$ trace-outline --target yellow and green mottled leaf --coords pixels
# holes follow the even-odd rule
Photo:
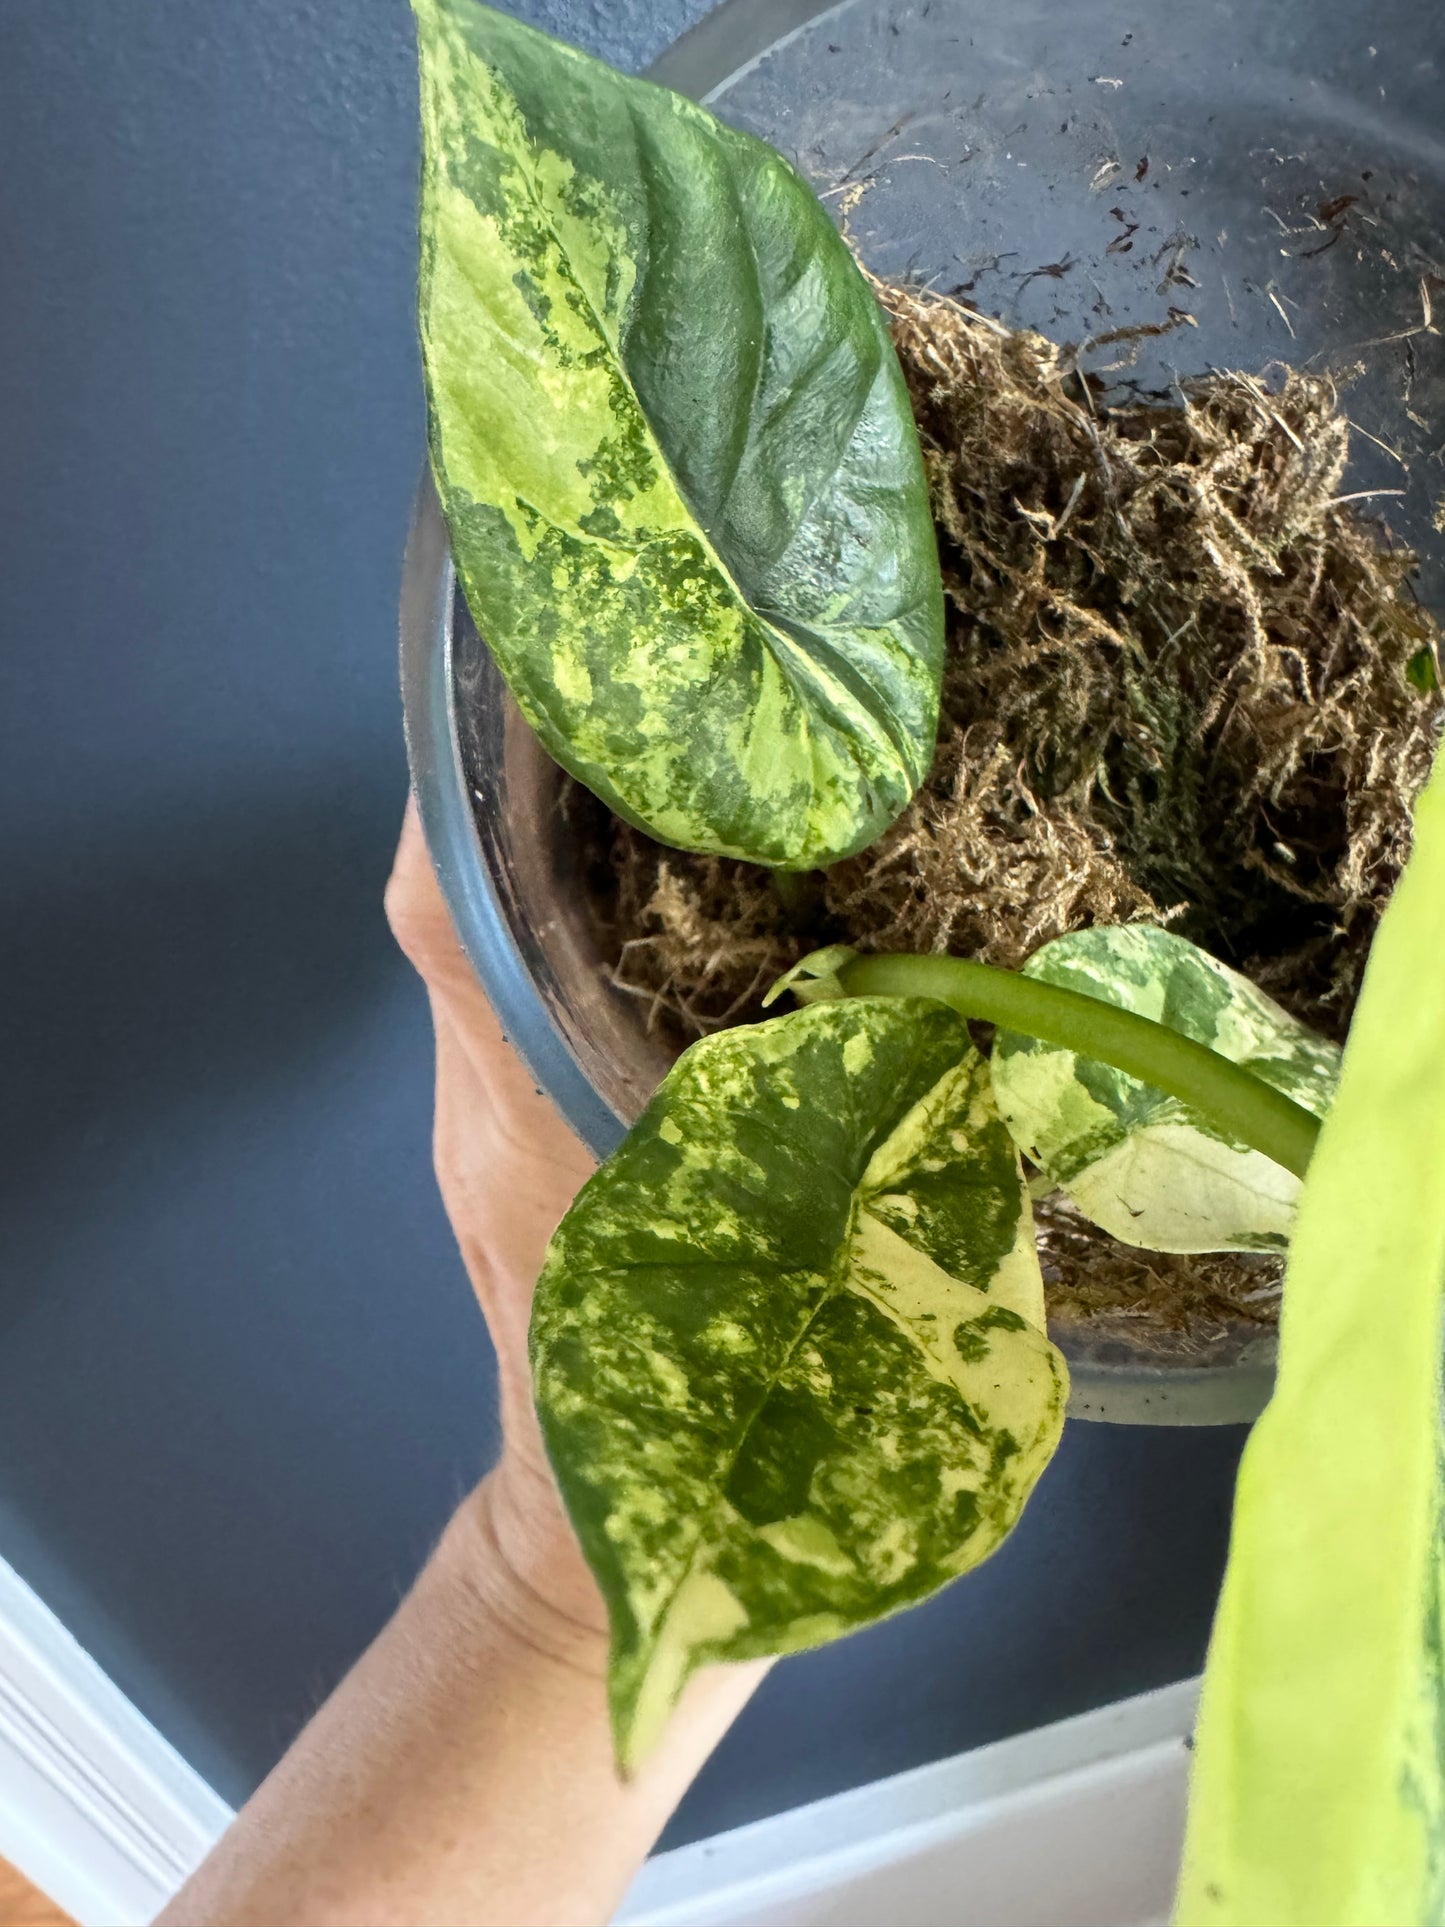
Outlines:
[[[1125,1243],[1164,1251],[1279,1250],[1288,1244],[1301,1181],[1269,1157],[1222,1134],[1189,1107],[1117,1069],[1016,1033],[999,1032],[992,1056],[994,1087],[1001,1111],[1021,1148],[1095,1223]],[[1184,939],[1150,925],[1098,926],[1043,945],[1024,967],[1026,975],[1088,994],[1166,1025],[1236,1062],[1319,1118],[1328,1110],[1338,1073],[1339,1049],[1289,1015],[1243,977]]]
[[[665,842],[793,868],[820,865],[867,845],[907,803],[932,758],[942,654],[942,593],[921,455],[901,375],[879,309],[824,209],[781,156],[671,92],[625,76],[473,0],[417,0],[424,136],[420,326],[429,400],[431,455],[459,572],[476,619],[524,712],[555,758],[619,812]]]
[[[1445,1257],[1445,761],[1417,809],[1415,849],[1375,938],[1333,1105],[1305,1183],[1285,1279],[1276,1392],[1250,1438],[1239,1475],[1228,1565],[1205,1674],[1178,1919],[1182,1927],[1420,1927],[1445,1920],[1445,1601],[1442,1595],[1441,1333]]]
[[[685,1053],[621,1148],[586,1186],[552,1241],[531,1328],[538,1408],[561,1491],[612,1616],[611,1700],[619,1761],[629,1769],[648,1751],[688,1675],[700,1665],[811,1647],[920,1600],[984,1559],[1010,1529],[1058,1441],[1067,1394],[1066,1367],[1044,1333],[1042,1285],[1020,1165],[963,1020],[941,1005],[897,998],[823,1004],[703,1040]]]

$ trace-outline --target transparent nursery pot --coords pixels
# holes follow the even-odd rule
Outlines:
[[[1082,360],[1105,379],[1163,395],[1214,366],[1262,372],[1275,360],[1339,374],[1357,430],[1346,492],[1359,494],[1422,559],[1417,591],[1438,609],[1445,598],[1445,544],[1433,524],[1445,491],[1445,354],[1434,316],[1445,318],[1445,148],[1440,111],[1445,15],[1433,0],[1190,0],[1012,0],[851,0],[827,9],[791,0],[728,0],[660,58],[652,73],[781,149],[847,221],[852,242],[878,275],[919,280],[1059,341],[1092,342]],[[614,987],[591,920],[579,854],[558,809],[563,781],[515,707],[455,584],[444,524],[429,477],[421,485],[406,559],[401,606],[402,680],[409,756],[429,847],[462,942],[511,1039],[570,1125],[600,1158],[615,1148],[673,1059],[639,1001]],[[1137,1333],[1062,1320],[1055,1332],[1071,1362],[1074,1416],[1130,1423],[1206,1424],[1247,1422],[1263,1407],[1273,1378],[1273,1333],[1240,1323],[1191,1357],[1141,1322]],[[1118,332],[1143,326],[1161,332],[1121,342]]]

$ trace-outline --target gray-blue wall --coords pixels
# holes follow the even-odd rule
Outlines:
[[[428,1161],[430,1038],[423,998],[385,933],[379,900],[405,787],[394,660],[398,570],[423,433],[412,324],[415,135],[410,21],[403,1],[0,0],[0,1529],[0,1550],[62,1614],[116,1680],[228,1797],[240,1798],[388,1611],[494,1439],[486,1342],[436,1198]],[[1018,1537],[977,1577],[911,1619],[781,1669],[684,1809],[679,1833],[695,1833],[1180,1675],[1198,1665],[1218,1572],[1237,1437],[1074,1430]],[[702,0],[535,0],[520,12],[634,66],[703,9]]]

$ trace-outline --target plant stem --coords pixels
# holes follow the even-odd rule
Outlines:
[[[1243,1067],[1172,1028],[1089,995],[972,960],[943,957],[877,955],[858,957],[841,968],[838,980],[849,995],[914,996],[944,1002],[967,1017],[987,1021],[1109,1065],[1185,1103],[1216,1128],[1258,1150],[1303,1178],[1320,1129],[1317,1118]]]
[[[817,908],[822,890],[822,873],[818,871],[790,871],[772,870],[771,877],[774,892],[788,917],[795,921],[803,920]]]

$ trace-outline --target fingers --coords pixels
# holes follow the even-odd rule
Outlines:
[[[444,1006],[434,1005],[437,1057],[434,1155],[443,1195],[459,1237],[465,1228],[476,1235],[496,1278],[529,1296],[550,1239],[577,1190],[591,1174],[593,1163],[581,1143],[565,1128],[549,1100],[538,1094],[510,1051],[507,1064],[480,1062],[472,1041],[462,1035]],[[502,1086],[496,1072],[514,1066],[521,1075]]]
[[[396,940],[427,986],[437,1044],[433,1156],[444,1204],[494,1343],[498,1364],[505,1463],[535,1472],[532,1512],[560,1517],[533,1405],[527,1337],[533,1291],[552,1234],[594,1163],[510,1047],[460,943],[435,876],[414,800],[408,804],[384,904]],[[581,1584],[591,1586],[578,1560]]]
[[[470,994],[491,1013],[459,942],[433,868],[414,798],[409,798],[384,902],[388,922],[401,949],[433,992]]]
[[[388,921],[400,948],[421,976],[434,1002],[445,1008],[470,1054],[488,1060],[505,1055],[516,1063],[503,1038],[498,1022],[457,935],[430,860],[414,797],[408,803],[384,902]]]
[[[432,1001],[439,1049],[462,1056],[470,1070],[469,1093],[473,1108],[472,1145],[486,1144],[489,1161],[509,1156],[555,1165],[560,1180],[575,1190],[591,1172],[593,1160],[544,1095],[537,1090],[529,1071],[508,1043],[457,936],[434,872],[413,798],[408,804],[385,900],[387,916],[399,945],[425,982]],[[464,1156],[467,1136],[456,1132],[454,1150]]]

